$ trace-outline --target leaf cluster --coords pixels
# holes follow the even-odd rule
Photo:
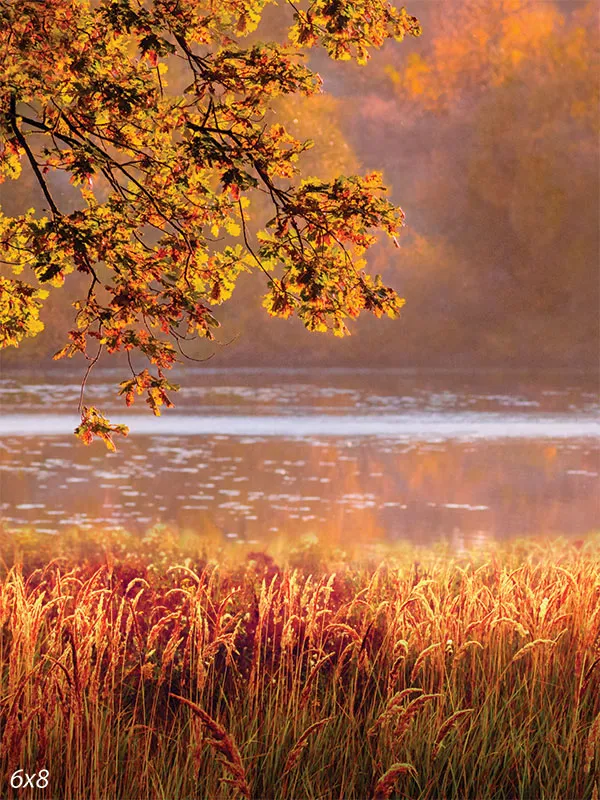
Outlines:
[[[87,293],[75,303],[75,323],[56,359],[81,354],[93,365],[103,353],[126,352],[132,377],[121,385],[128,403],[144,391],[155,414],[160,403],[169,405],[163,373],[185,354],[185,341],[198,336],[211,340],[218,323],[212,307],[229,299],[241,272],[260,270],[268,282],[263,306],[274,316],[297,315],[310,330],[348,333],[344,320],[365,310],[396,315],[402,302],[393,290],[365,274],[363,254],[374,242],[377,229],[394,238],[403,224],[403,214],[386,199],[380,175],[341,177],[331,182],[297,181],[299,157],[313,143],[296,139],[276,118],[272,107],[279,97],[320,93],[321,79],[304,62],[300,48],[322,44],[332,58],[366,60],[370,48],[421,30],[416,19],[380,0],[312,2],[305,10],[292,2],[288,44],[243,42],[259,26],[266,3],[261,0],[142,0],[24,0],[20,4],[0,0],[0,49],[4,55],[0,81],[0,180],[18,180],[24,164],[34,176],[44,199],[41,208],[10,217],[0,215],[0,260],[7,274],[0,285],[0,343],[7,346],[40,331],[41,284],[60,287],[72,272],[89,278]],[[252,202],[263,196],[275,212],[265,231],[255,231],[251,221]],[[77,434],[86,441],[102,427],[85,414]],[[70,206],[58,198],[62,175],[71,182]],[[144,357],[156,374],[134,365],[134,353]],[[26,273],[30,282],[10,276]]]

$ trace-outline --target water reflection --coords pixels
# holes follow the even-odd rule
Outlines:
[[[75,525],[82,528],[123,526],[141,531],[159,521],[229,539],[263,541],[271,536],[295,538],[312,532],[333,542],[405,539],[422,542],[446,538],[458,548],[483,538],[533,534],[582,534],[599,526],[598,379],[571,374],[417,372],[413,371],[321,371],[187,370],[176,409],[158,420],[114,406],[115,383],[123,377],[119,372],[94,372],[87,399],[131,425],[132,435],[110,455],[99,442],[86,449],[71,436],[82,375],[2,376],[0,383],[0,515],[9,527],[32,526],[51,532]]]
[[[598,377],[566,372],[496,371],[466,372],[447,370],[421,372],[414,370],[280,370],[187,368],[179,375],[174,371],[173,379],[184,387],[175,397],[178,410],[226,413],[275,414],[329,413],[374,414],[400,414],[414,411],[427,412],[500,412],[515,411],[533,418],[544,413],[598,413]],[[75,413],[79,399],[82,369],[70,372],[64,370],[43,376],[19,373],[11,377],[4,369],[0,381],[0,403],[5,413],[31,411]],[[86,402],[124,413],[123,403],[116,400],[116,386],[124,378],[123,370],[95,369],[86,388]]]
[[[261,541],[282,532],[291,538],[314,532],[335,542],[404,538],[423,543],[446,537],[459,543],[489,537],[536,533],[583,533],[598,526],[598,477],[600,462],[594,439],[519,439],[425,442],[362,438],[320,437],[316,439],[250,436],[137,436],[124,440],[116,454],[107,454],[100,442],[86,449],[68,437],[5,437],[1,441],[2,516],[9,526],[34,525],[50,532],[72,524],[83,528],[120,525],[141,530],[158,521],[230,538]]]

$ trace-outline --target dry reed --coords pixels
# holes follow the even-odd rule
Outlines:
[[[0,539],[4,560],[0,575],[0,796],[10,796],[10,777],[19,768],[29,774],[49,769],[49,795],[61,799],[230,798],[400,797],[508,800],[514,798],[597,798],[600,778],[600,663],[597,640],[600,621],[600,539],[591,535],[584,544],[517,542],[452,558],[442,551],[395,551],[346,563],[334,555],[311,558],[309,571],[294,557],[294,568],[279,567],[271,557],[254,553],[244,561],[223,556],[218,565],[180,547],[174,537],[152,535],[138,542],[125,534],[83,545],[40,537]],[[18,797],[34,797],[26,788]]]

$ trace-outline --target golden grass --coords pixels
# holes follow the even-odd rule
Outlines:
[[[60,798],[375,798],[597,798],[600,781],[600,538],[594,535],[578,543],[522,541],[451,557],[445,549],[372,549],[359,558],[346,553],[325,556],[312,545],[289,552],[279,567],[270,556],[254,552],[235,559],[222,552],[214,563],[167,530],[154,530],[140,542],[123,534],[90,539],[0,535],[4,563],[0,574],[0,796],[11,796],[9,777],[20,768],[29,774],[49,769],[49,787],[42,795]],[[41,790],[23,788],[13,796],[42,796]]]

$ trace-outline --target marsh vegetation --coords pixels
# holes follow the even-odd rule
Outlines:
[[[324,551],[312,540],[274,556],[235,548],[198,550],[198,538],[186,541],[166,528],[155,528],[140,538],[124,535],[42,537],[24,532],[2,537],[3,566],[0,587],[1,773],[5,781],[16,769],[49,770],[53,798],[330,798],[406,797],[415,798],[597,798],[600,768],[600,541],[596,535],[575,542],[530,540],[482,548],[457,558],[441,545],[430,549],[373,545],[356,552]]]

